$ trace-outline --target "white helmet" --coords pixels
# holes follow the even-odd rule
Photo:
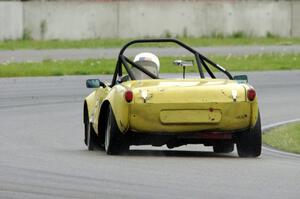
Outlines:
[[[152,53],[146,52],[142,52],[144,53],[140,53],[134,57],[134,63],[136,63],[149,71],[158,77],[159,74],[160,64],[158,57]],[[149,76],[144,73],[136,68],[132,68],[132,70],[136,79],[149,79]]]

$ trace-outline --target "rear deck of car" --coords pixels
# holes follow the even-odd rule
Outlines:
[[[129,125],[131,130],[137,132],[162,133],[179,133],[209,131],[225,131],[230,132],[239,129],[244,129],[249,127],[251,119],[251,104],[246,99],[244,86],[233,81],[220,79],[205,79],[173,80],[152,80],[134,81],[127,84],[132,90],[134,94],[134,100],[129,106]],[[237,96],[232,96],[234,92]]]

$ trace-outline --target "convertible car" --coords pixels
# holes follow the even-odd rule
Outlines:
[[[128,43],[121,49],[117,59],[116,66],[111,83],[105,83],[97,79],[89,79],[85,82],[87,87],[96,89],[84,100],[83,114],[84,130],[84,141],[87,146],[88,150],[93,150],[96,145],[104,148],[107,154],[114,155],[121,154],[129,150],[130,145],[144,145],[161,146],[165,145],[169,148],[190,144],[201,144],[212,147],[215,153],[229,153],[233,151],[236,143],[238,155],[242,157],[258,157],[261,153],[261,125],[256,92],[254,88],[248,84],[248,80],[246,75],[233,76],[225,69],[187,45],[175,39],[149,39],[147,40],[135,40]],[[163,42],[174,43],[191,53],[193,60],[173,60],[175,67],[180,68],[180,76],[175,78],[173,74],[162,75],[159,70],[165,66],[160,64],[159,58],[154,54],[145,52],[137,55],[132,59],[125,55],[126,49],[133,44],[148,43],[161,43]],[[189,67],[199,71],[190,78],[186,78]],[[216,78],[221,74],[223,78]]]

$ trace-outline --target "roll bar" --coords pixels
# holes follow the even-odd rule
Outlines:
[[[174,43],[182,47],[193,54],[195,57],[200,77],[201,78],[205,78],[204,72],[203,68],[204,68],[211,78],[216,78],[214,74],[209,67],[208,64],[212,66],[220,71],[225,74],[228,78],[232,80],[233,78],[232,76],[226,69],[219,65],[215,63],[189,46],[175,39],[167,38],[165,39],[144,39],[134,40],[129,42],[122,47],[119,53],[117,62],[116,67],[112,81],[112,86],[116,84],[117,76],[122,76],[122,66],[123,64],[128,74],[132,80],[135,80],[135,78],[128,64],[128,63],[139,70],[143,72],[149,76],[154,79],[155,79],[159,78],[152,73],[146,69],[139,65],[135,63],[125,56],[124,53],[128,47],[135,44],[144,43]]]

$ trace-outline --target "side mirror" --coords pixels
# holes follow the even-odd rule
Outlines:
[[[248,83],[248,79],[247,75],[236,75],[238,76],[234,76],[233,79],[234,80],[235,80],[239,83]]]
[[[101,86],[101,87],[105,88],[106,86],[105,84],[98,79],[89,79],[87,80],[86,81],[86,87],[89,88],[97,88]]]

